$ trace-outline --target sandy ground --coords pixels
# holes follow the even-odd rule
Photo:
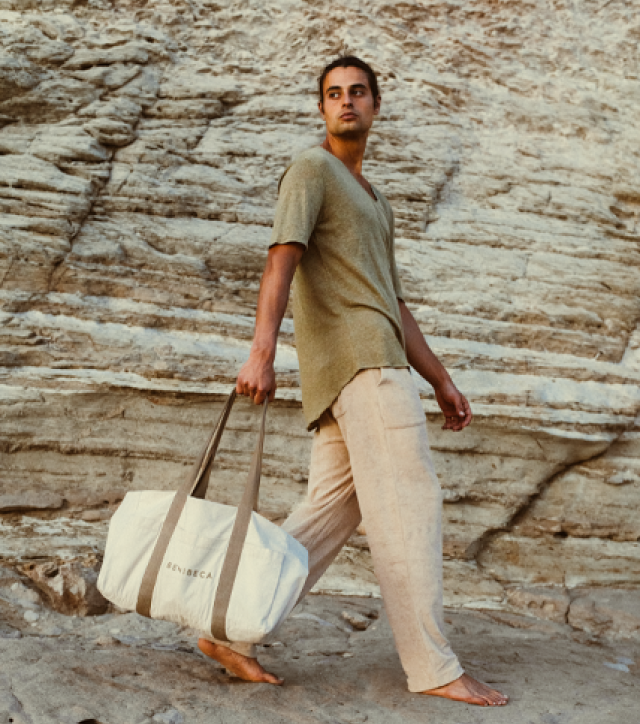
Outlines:
[[[77,619],[43,611],[36,622],[26,622],[24,610],[3,602],[0,606],[0,724],[144,724],[214,723],[219,724],[353,724],[363,722],[374,724],[419,723],[462,724],[501,722],[512,724],[629,724],[640,722],[640,642],[598,641],[573,632],[572,628],[509,615],[509,625],[494,619],[500,614],[448,611],[446,616],[451,641],[467,671],[509,694],[512,703],[502,709],[484,709],[409,693],[380,601],[373,599],[310,596],[285,624],[275,644],[260,651],[263,664],[286,679],[284,687],[248,684],[233,678],[197,650],[193,633],[170,624],[143,619],[134,614],[115,614]],[[365,631],[354,630],[342,613],[359,614],[363,624],[372,621]]]

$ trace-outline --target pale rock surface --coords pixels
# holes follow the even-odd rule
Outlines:
[[[98,568],[97,561],[91,566],[76,561],[59,564],[50,561],[43,563],[32,563],[21,566],[22,572],[31,579],[43,594],[50,607],[63,614],[87,616],[105,613],[109,607],[109,603],[97,589]]]
[[[519,615],[511,627],[500,625],[482,612],[448,611],[445,618],[448,634],[467,671],[500,687],[512,697],[508,709],[502,713],[407,693],[404,677],[380,600],[310,595],[281,628],[279,639],[258,652],[263,664],[286,679],[283,687],[244,684],[226,674],[221,667],[198,652],[193,631],[169,623],[144,619],[134,614],[106,614],[76,619],[45,609],[36,621],[26,622],[20,607],[1,606],[4,624],[0,631],[0,717],[8,724],[78,724],[98,721],[113,724],[303,724],[416,724],[431,720],[444,724],[492,724],[499,717],[515,724],[592,724],[636,721],[640,644],[636,641],[600,641],[575,634],[570,626],[558,624],[550,631],[547,623]],[[364,618],[372,621],[366,630],[346,631],[344,612],[355,619]]]
[[[25,490],[15,494],[0,495],[0,512],[4,513],[42,509],[43,510],[53,510],[62,508],[64,504],[64,499],[60,496],[47,491],[29,490]]]
[[[566,623],[569,609],[570,598],[565,589],[547,588],[530,588],[508,589],[506,593],[507,601],[517,609],[522,609],[524,613],[532,614],[538,617],[559,623]]]
[[[578,610],[619,610],[599,599],[601,587],[617,587],[630,606],[640,599],[640,530],[635,512],[640,501],[640,170],[637,6],[630,0],[611,3],[383,3],[312,5],[288,2],[251,2],[242,8],[228,0],[89,1],[0,0],[0,504],[4,501],[0,555],[10,565],[77,566],[103,550],[109,516],[126,490],[173,487],[186,474],[250,350],[256,302],[280,175],[295,153],[322,140],[322,125],[315,108],[315,79],[323,64],[345,49],[369,59],[380,73],[383,111],[371,137],[364,172],[389,197],[396,215],[398,263],[408,303],[430,343],[471,403],[476,419],[461,435],[445,431],[431,388],[418,378],[436,466],[444,491],[446,596],[449,604],[563,620],[568,595],[580,590],[569,611],[569,623],[590,632],[592,615]],[[304,495],[311,440],[303,425],[292,321],[283,321],[276,364],[280,388],[270,411],[261,501],[264,514],[280,522]],[[210,497],[234,503],[248,465],[257,425],[256,409],[239,400],[221,448]],[[324,592],[378,595],[366,539],[360,532],[317,587]],[[634,633],[632,625],[611,623],[601,630]]]
[[[28,579],[26,580],[11,568],[3,566],[0,569],[0,600],[12,606],[27,610],[35,611],[39,610],[43,602],[40,592],[30,585]]]
[[[609,637],[618,639],[633,638],[640,640],[640,609],[636,591],[596,589],[576,591],[569,610],[568,622],[574,627],[595,635],[605,634]]]

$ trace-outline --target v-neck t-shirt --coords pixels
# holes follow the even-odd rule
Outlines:
[[[364,189],[340,159],[319,146],[302,152],[285,171],[280,181],[278,202],[269,246],[297,242],[306,247],[294,275],[292,287],[292,306],[296,347],[298,356],[303,411],[309,431],[317,427],[320,416],[333,402],[347,383],[362,369],[378,367],[409,367],[405,352],[405,341],[398,299],[404,299],[394,257],[394,217],[388,201],[378,189],[372,186],[375,199]]]

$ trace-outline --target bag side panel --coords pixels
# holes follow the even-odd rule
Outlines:
[[[289,553],[284,557],[280,583],[276,592],[269,619],[270,631],[278,628],[291,612],[295,605],[308,576],[308,554],[304,548],[304,556],[298,556],[299,551]]]
[[[232,640],[258,643],[266,638],[286,617],[294,607],[308,575],[308,552],[300,543],[278,526],[254,512],[251,521],[229,607],[227,622],[227,633]]]
[[[259,643],[270,631],[270,620],[273,604],[281,577],[284,555],[279,551],[275,551],[246,542],[243,549],[229,605],[226,627],[228,637],[233,641]]]
[[[122,502],[110,521],[103,562],[97,584],[99,590],[109,600],[122,608],[129,610],[135,610],[142,578],[172,499],[175,493],[158,491],[126,493]]]

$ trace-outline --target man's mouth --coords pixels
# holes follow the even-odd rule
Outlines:
[[[354,120],[357,118],[357,114],[351,112],[347,112],[340,115],[340,119],[343,120],[349,121],[350,120]]]

